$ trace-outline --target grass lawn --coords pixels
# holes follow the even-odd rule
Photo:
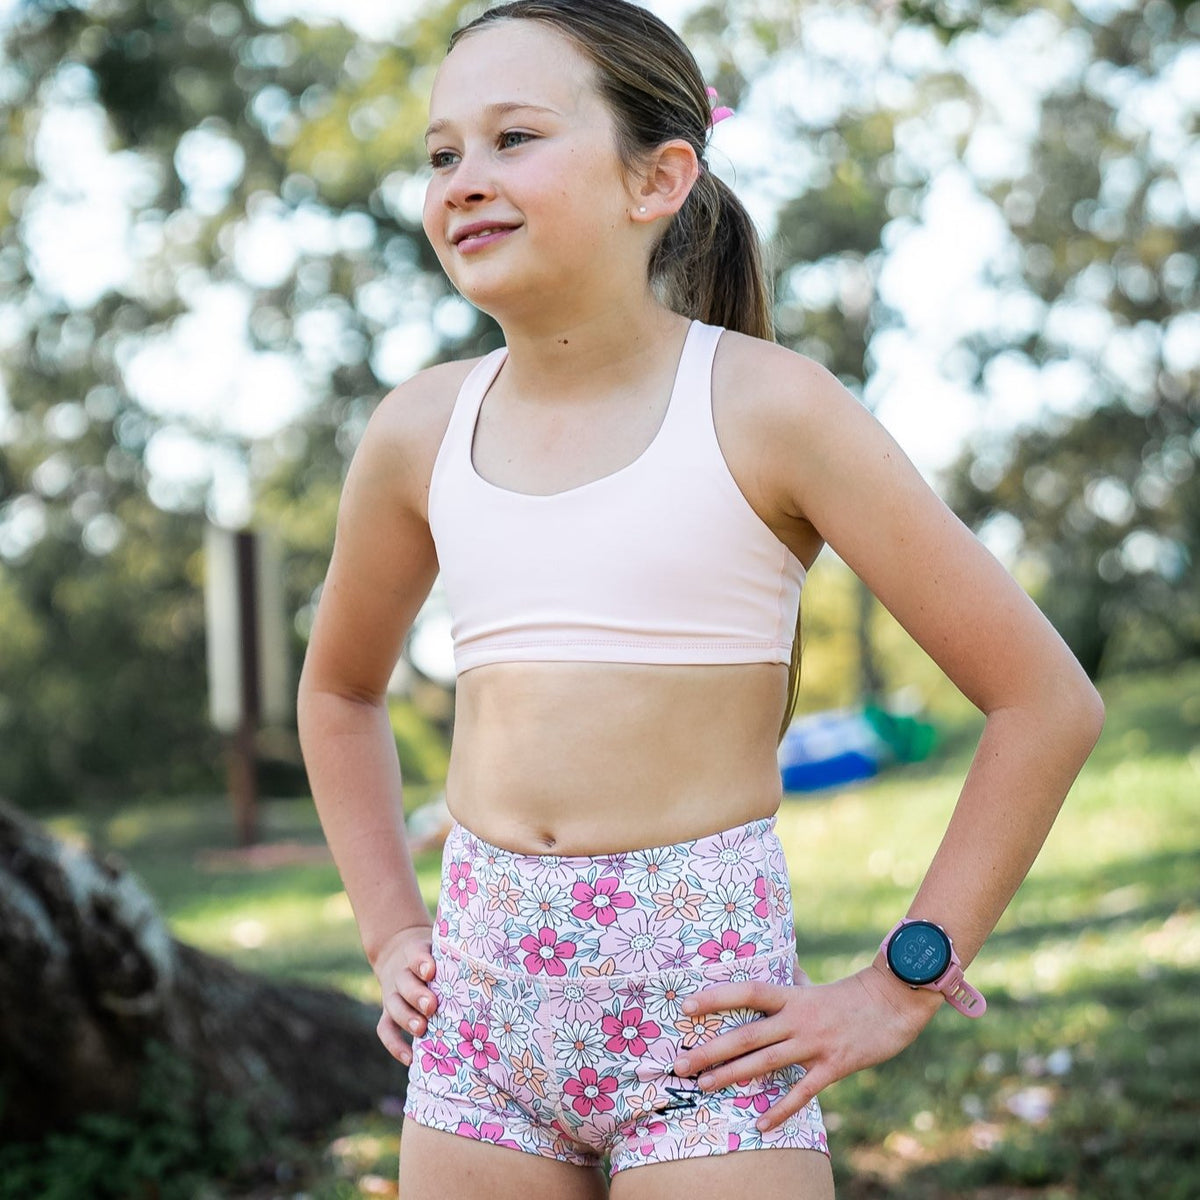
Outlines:
[[[1166,674],[1117,680],[1104,689],[1109,715],[1105,735],[1074,790],[1037,864],[970,974],[989,999],[988,1015],[973,1023],[944,1008],[918,1042],[890,1063],[840,1082],[823,1095],[841,1198],[1000,1200],[1016,1197],[1192,1200],[1200,1191],[1200,664]],[[360,951],[348,903],[323,848],[312,802],[274,800],[263,806],[264,861],[256,865],[231,854],[231,821],[221,802],[139,804],[86,819],[72,813],[51,821],[52,828],[120,852],[151,889],[178,936],[256,971],[331,984],[377,1003],[377,989]],[[969,759],[972,738],[957,736],[935,762],[894,772],[866,787],[784,802],[779,825],[792,870],[801,958],[814,981],[830,980],[869,962],[880,937],[903,911],[944,827]],[[399,1120],[389,1112],[349,1118],[318,1146],[289,1148],[281,1159],[281,1183],[253,1196],[339,1198],[394,1195]],[[438,856],[431,852],[418,862],[427,899],[436,897]]]

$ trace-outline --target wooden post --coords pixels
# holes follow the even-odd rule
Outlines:
[[[229,751],[228,786],[234,809],[235,820],[240,846],[250,846],[258,840],[257,739],[261,706],[259,693],[258,580],[255,536],[247,530],[236,534],[236,561],[240,652],[239,656],[241,701],[239,723]]]

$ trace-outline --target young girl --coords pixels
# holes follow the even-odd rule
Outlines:
[[[900,1052],[945,1001],[975,1017],[985,1002],[961,977],[1028,870],[1103,720],[1097,694],[1035,606],[927,487],[892,439],[823,367],[774,345],[752,223],[705,157],[713,104],[691,54],[663,23],[624,0],[523,0],[492,9],[457,34],[432,88],[425,230],[455,288],[502,326],[506,346],[478,361],[437,365],[394,390],[375,412],[346,479],[335,546],[301,682],[301,733],[316,803],[383,995],[380,1040],[411,1071],[399,1166],[403,1197],[602,1197],[610,1185],[618,1197],[828,1197],[833,1191],[817,1094],[835,1080]],[[795,622],[805,570],[828,541],[988,719],[943,843],[910,908],[867,968],[817,987],[796,971],[790,886],[773,819],[782,795],[775,748],[797,685]],[[405,844],[400,782],[384,688],[410,625],[440,569],[451,607],[458,678],[456,724],[445,797],[456,822],[447,842],[437,920],[432,925]]]

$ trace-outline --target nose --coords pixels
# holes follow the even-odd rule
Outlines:
[[[485,202],[494,197],[495,191],[486,156],[467,151],[455,166],[445,193],[446,203],[456,207],[467,207]]]

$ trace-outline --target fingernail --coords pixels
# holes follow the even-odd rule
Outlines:
[[[689,999],[683,1002],[682,1007],[683,1011],[690,1014],[695,1013],[698,1007],[696,1001]]]
[[[409,1023],[409,1027],[414,1033],[419,1032],[421,1024],[420,1018],[413,1018]]]
[[[760,1118],[756,1123],[756,1128],[760,1131],[764,1132],[768,1130],[771,1123],[764,1118]]]
[[[674,1064],[674,1069],[676,1074],[682,1076],[686,1075],[689,1071],[690,1067],[690,1063],[688,1059],[684,1058],[678,1058]]]
[[[431,1008],[431,1000],[427,997],[422,997],[417,1004],[423,1013],[429,1013]]]
[[[705,1074],[698,1079],[698,1084],[702,1089],[711,1087],[714,1082],[714,1076],[710,1074]]]

